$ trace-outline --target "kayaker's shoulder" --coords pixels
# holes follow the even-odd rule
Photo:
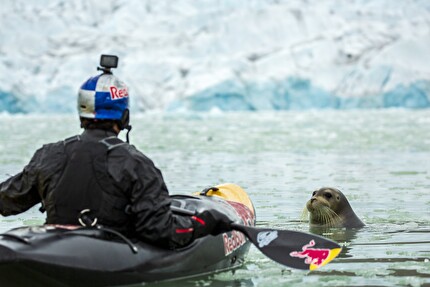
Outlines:
[[[76,136],[62,140],[60,140],[56,142],[46,143],[41,146],[36,152],[43,153],[50,153],[61,152],[63,151],[65,146],[69,141],[73,141],[74,137],[79,138]]]
[[[137,161],[146,161],[151,160],[146,156],[139,150],[133,145],[122,141],[122,145],[120,142],[115,148],[112,148],[112,153],[117,155],[122,153],[122,154],[126,155],[132,159],[136,160]]]

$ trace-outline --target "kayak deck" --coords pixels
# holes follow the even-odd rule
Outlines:
[[[196,240],[188,246],[174,250],[163,249],[143,242],[127,242],[119,237],[112,241],[112,236],[106,236],[106,231],[93,228],[82,228],[71,230],[49,226],[35,226],[13,229],[0,237],[0,276],[2,285],[12,286],[106,286],[123,285],[177,279],[202,275],[237,268],[242,265],[251,243],[239,232],[234,231],[214,236],[207,236]],[[179,206],[192,210],[201,210],[215,208],[224,212],[234,221],[249,225],[255,222],[254,212],[237,202],[231,203],[223,199],[212,197],[205,197],[175,196],[174,205]],[[138,251],[133,253],[133,245]]]

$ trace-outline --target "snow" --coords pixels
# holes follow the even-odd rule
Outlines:
[[[4,0],[0,12],[0,111],[29,113],[48,112],[74,112],[76,108],[76,96],[78,88],[86,79],[95,74],[100,54],[117,54],[120,58],[119,67],[114,73],[130,86],[133,110],[149,110],[177,111],[238,110],[318,109],[322,108],[343,109],[403,107],[408,108],[426,108],[430,106],[430,16],[430,2],[425,0],[355,0],[346,2],[331,0],[311,1],[283,0],[179,0],[174,2],[165,0],[111,0],[101,1],[78,0],[72,1],[58,0],[44,1]]]

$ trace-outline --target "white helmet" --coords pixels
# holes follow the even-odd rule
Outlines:
[[[112,74],[110,73],[104,73],[97,76],[89,78],[80,88],[78,94],[78,113],[81,118],[108,120],[122,120],[126,112],[128,116],[129,98],[128,89],[126,85]]]

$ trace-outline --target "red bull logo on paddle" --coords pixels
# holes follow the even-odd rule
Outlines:
[[[337,252],[335,256],[330,256],[330,249],[326,249],[310,248],[314,246],[315,246],[315,242],[316,241],[312,240],[310,242],[302,247],[302,251],[294,251],[290,253],[291,258],[292,257],[305,258],[305,263],[310,265],[310,269],[312,270],[324,265],[338,254],[340,252]]]

